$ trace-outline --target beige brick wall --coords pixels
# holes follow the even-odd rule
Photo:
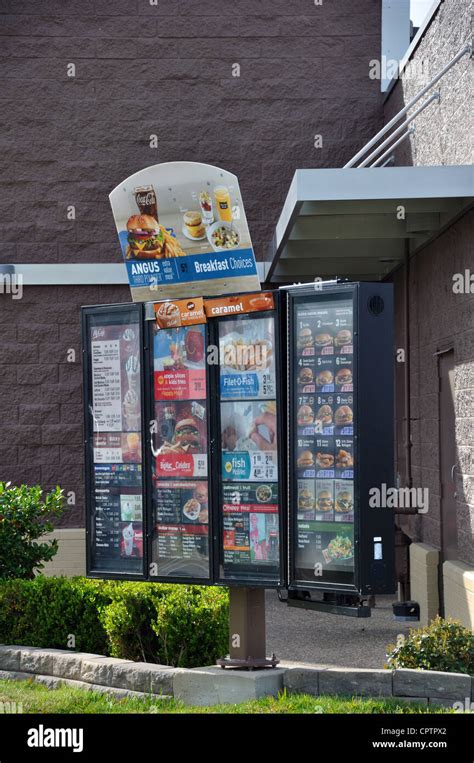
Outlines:
[[[69,577],[86,574],[85,528],[75,528],[73,529],[57,529],[52,534],[45,536],[46,541],[56,537],[59,542],[58,552],[51,562],[45,564],[43,573],[48,576],[65,576]]]
[[[420,625],[427,625],[439,612],[438,566],[439,562],[439,551],[434,547],[424,543],[411,543],[410,548],[410,573],[411,599],[419,603],[420,607]]]
[[[445,616],[453,618],[460,621],[464,626],[474,630],[474,568],[462,562],[456,561],[448,561],[443,564],[443,579],[445,595]]]

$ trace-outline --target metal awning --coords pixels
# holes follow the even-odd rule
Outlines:
[[[382,280],[404,261],[407,244],[409,253],[414,253],[450,225],[474,203],[474,166],[428,166],[424,167],[408,167],[329,169],[302,169],[295,172],[271,245],[271,260],[267,283],[288,283],[341,276],[354,280]]]

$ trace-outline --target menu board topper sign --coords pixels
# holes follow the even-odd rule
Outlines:
[[[255,258],[237,177],[230,172],[210,165],[192,162],[171,162],[148,167],[131,176],[116,187],[109,196],[126,266],[133,302],[154,301],[160,298],[191,297],[258,291],[260,287]]]
[[[200,324],[206,322],[206,315],[204,309],[204,302],[202,298],[190,300],[179,300],[162,302],[154,305],[154,309],[157,327],[166,329],[190,325]]]
[[[230,315],[237,315],[274,309],[274,300],[272,292],[263,292],[258,294],[232,296],[228,297],[205,300],[204,305],[205,312],[208,317],[220,317]]]

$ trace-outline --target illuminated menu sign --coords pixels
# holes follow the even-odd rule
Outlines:
[[[354,575],[354,518],[356,510],[354,488],[354,475],[357,468],[354,440],[356,434],[355,403],[357,393],[354,368],[353,306],[352,299],[339,299],[319,301],[299,301],[294,304],[294,323],[292,380],[295,442],[291,443],[296,471],[296,496],[297,514],[295,562],[298,579],[353,583]]]
[[[208,476],[208,410],[206,372],[206,325],[177,326],[173,328],[161,328],[157,324],[154,328],[153,357],[154,419],[151,425],[152,441],[153,517],[152,570],[156,576],[174,578],[186,577],[209,578],[209,499]]]
[[[275,364],[275,335],[274,314],[266,312],[265,316],[251,315],[219,321],[219,382],[220,404],[221,482],[220,496],[221,546],[220,574],[223,578],[246,575],[249,579],[263,577],[278,577],[280,548],[278,463],[277,384]]]
[[[91,563],[93,568],[116,573],[138,573],[142,572],[143,546],[142,449],[141,416],[141,372],[139,326],[135,316],[126,315],[118,317],[116,323],[104,325],[102,316],[91,316],[89,329],[92,404],[89,409],[92,421],[92,435],[89,446],[92,465],[92,534]]]

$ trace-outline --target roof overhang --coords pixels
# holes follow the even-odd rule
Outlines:
[[[328,169],[296,169],[271,245],[271,261],[267,280],[271,283],[291,283],[323,278],[346,277],[352,280],[383,280],[403,262],[406,252],[413,254],[447,228],[474,203],[474,180],[473,165],[446,166]]]

